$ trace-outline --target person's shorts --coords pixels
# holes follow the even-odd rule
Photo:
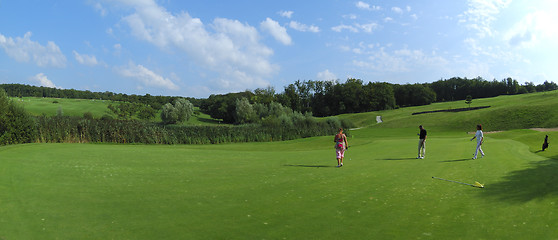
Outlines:
[[[338,159],[343,158],[344,158],[344,154],[345,150],[343,149],[336,149],[336,154]]]

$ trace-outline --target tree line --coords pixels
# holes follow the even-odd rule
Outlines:
[[[194,106],[199,107],[201,111],[225,123],[258,123],[265,120],[274,121],[281,115],[269,114],[269,109],[288,108],[292,111],[284,114],[291,117],[295,114],[311,115],[321,117],[343,114],[393,109],[401,107],[427,105],[436,102],[463,100],[468,96],[479,98],[556,90],[558,87],[556,83],[546,81],[538,86],[530,81],[520,85],[517,80],[510,78],[489,81],[479,77],[473,79],[454,77],[449,79],[441,79],[432,83],[412,84],[395,84],[383,82],[365,82],[359,79],[349,78],[345,82],[335,81],[297,81],[284,87],[283,91],[278,93],[271,87],[226,94],[215,94],[204,99],[186,98]],[[164,110],[163,106],[167,106],[167,110],[172,108],[167,104],[174,104],[179,97],[142,95],[130,95],[118,93],[82,91],[71,89],[61,89],[15,84],[0,84],[0,88],[5,89],[8,95],[14,97],[45,97],[99,99],[133,103],[135,107],[131,107],[124,105],[110,109],[118,116],[139,109],[136,113],[140,119],[148,119],[154,116],[155,112]],[[241,108],[237,108],[241,99],[246,99]],[[172,123],[177,121],[170,120],[166,123]],[[172,119],[173,115],[166,115]]]
[[[45,87],[41,87],[22,84],[0,84],[0,88],[4,89],[9,97],[34,97],[57,98],[82,99],[94,99],[115,101],[141,104],[149,106],[156,110],[161,110],[163,106],[168,103],[173,103],[178,98],[184,98],[197,106],[199,103],[200,99],[188,97],[168,96],[153,96],[149,94],[142,95],[115,93],[107,91],[103,92],[93,92],[86,90],[64,89]]]
[[[549,91],[558,89],[556,83],[546,81],[542,84],[536,85],[530,82],[520,85],[517,81],[510,78],[499,81],[488,81],[479,77],[472,79],[455,77],[450,79],[442,79],[433,83],[413,84],[394,84],[382,82],[371,82],[365,83],[359,79],[348,79],[343,83],[336,81],[298,81],[285,87],[283,92],[277,93],[270,87],[263,89],[218,95],[212,95],[208,98],[201,101],[200,106],[201,111],[208,114],[214,118],[221,119],[227,123],[239,123],[238,118],[239,110],[237,100],[247,99],[249,104],[253,105],[252,109],[256,110],[262,106],[269,108],[272,103],[278,103],[294,111],[319,117],[330,116],[347,113],[353,113],[393,109],[401,107],[426,105],[436,102],[463,100],[468,96],[475,98],[495,97],[501,95],[510,95],[534,92]]]
[[[0,88],[0,145],[16,144],[37,142],[38,143],[132,143],[155,144],[207,144],[237,142],[280,141],[316,136],[333,135],[339,127],[348,128],[347,122],[334,117],[329,118],[324,121],[318,121],[311,116],[302,116],[292,117],[281,114],[279,118],[271,117],[267,122],[259,123],[232,125],[190,126],[172,124],[183,120],[192,114],[192,105],[187,99],[179,98],[172,103],[165,104],[161,113],[162,123],[134,119],[123,117],[118,119],[108,118],[102,118],[96,119],[91,116],[75,117],[59,115],[55,116],[32,116],[19,104],[10,99],[4,90]],[[132,112],[133,105],[124,107],[119,105],[114,110]],[[292,112],[292,110],[276,106],[278,111]]]

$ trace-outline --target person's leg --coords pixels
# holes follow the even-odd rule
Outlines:
[[[481,146],[480,142],[478,142],[476,148],[475,154],[473,159],[476,159],[478,155],[479,149],[480,151],[480,146]]]
[[[422,140],[420,139],[419,138],[418,147],[418,154],[417,159],[421,157]]]
[[[340,167],[341,166],[343,166],[344,154],[345,150],[341,150]]]
[[[336,149],[336,156],[338,164],[337,166],[339,167],[340,166],[341,158],[341,153],[339,149]]]
[[[423,139],[422,142],[422,158],[426,157],[425,156],[425,151],[426,153],[425,146],[425,139]]]

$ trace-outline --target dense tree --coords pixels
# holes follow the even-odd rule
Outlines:
[[[4,90],[0,88],[0,145],[24,143],[28,143],[33,141],[36,135],[33,118],[19,105],[10,100]]]
[[[468,95],[465,100],[465,102],[469,107],[470,109],[470,105],[472,104],[472,96],[470,95]]]
[[[139,108],[136,104],[127,102],[122,102],[117,105],[109,104],[107,107],[110,111],[116,115],[118,119],[130,119],[135,115]]]
[[[162,106],[161,114],[161,118],[164,124],[173,124],[178,122],[178,113],[175,109],[173,105],[170,103],[168,103]]]
[[[401,107],[408,106],[413,106],[428,105],[436,100],[436,94],[431,88],[427,87],[422,84],[408,84],[404,85],[395,85],[394,92],[395,97],[397,105]]]
[[[236,106],[235,123],[239,124],[250,123],[254,122],[257,118],[256,117],[256,112],[255,112],[253,107],[250,103],[247,98],[243,98],[239,99],[236,99]]]
[[[160,96],[152,96],[148,94],[142,95],[130,95],[119,93],[114,93],[106,91],[104,92],[98,92],[84,91],[72,89],[59,89],[55,88],[41,87],[19,84],[0,84],[0,88],[4,88],[8,95],[8,96],[17,97],[41,97],[64,98],[87,99],[107,100],[116,101],[120,101],[132,103],[138,103],[151,106],[154,110],[160,110],[162,106],[167,103],[171,103],[178,97]],[[185,98],[198,107],[201,101],[200,99],[190,98]]]
[[[161,113],[161,118],[164,124],[174,124],[183,122],[189,120],[189,119],[193,113],[193,105],[187,100],[183,98],[177,98],[173,104],[169,103],[163,105]]]
[[[226,123],[235,123],[236,105],[236,100],[242,98],[251,99],[255,95],[249,91],[244,91],[246,92],[232,93],[221,95],[212,95],[208,98],[201,102],[200,106],[200,110],[205,113],[210,115],[213,119],[220,119]]]

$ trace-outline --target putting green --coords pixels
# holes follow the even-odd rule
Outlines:
[[[528,139],[542,139],[545,133],[522,131],[488,134],[483,148],[487,156],[481,159],[471,160],[475,146],[466,133],[444,133],[429,130],[425,159],[415,159],[418,145],[417,129],[371,128],[352,131],[344,167],[336,168],[332,137],[319,137],[285,142],[180,146],[84,144],[31,144],[0,147],[0,239],[308,239],[549,239],[557,237],[558,165],[554,157],[558,153],[553,147],[542,153],[533,153],[538,143],[530,145]],[[432,179],[432,176],[468,183],[480,182],[486,185],[484,189]]]

